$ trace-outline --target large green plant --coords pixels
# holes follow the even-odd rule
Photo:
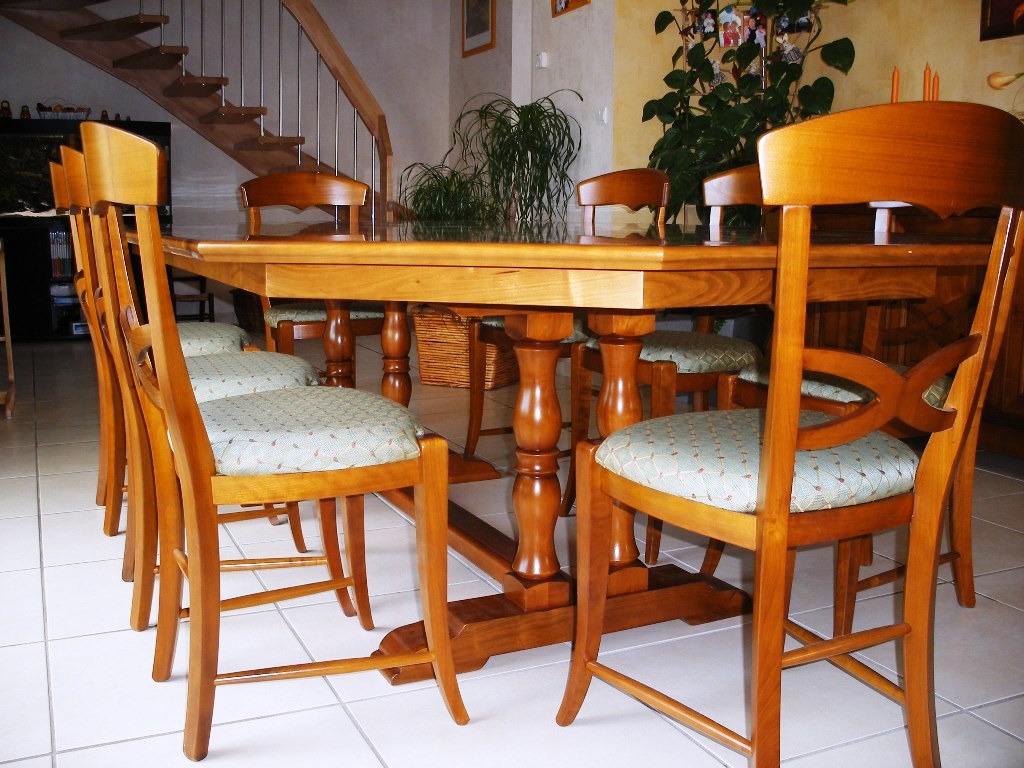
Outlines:
[[[555,104],[552,94],[524,105],[517,105],[505,96],[485,94],[491,98],[478,106],[464,108],[453,125],[453,145],[439,165],[414,164],[403,170],[399,198],[420,220],[512,220],[522,224],[564,219],[573,184],[568,170],[578,154],[581,140],[579,123]]]
[[[812,83],[801,85],[804,62],[809,54],[819,53],[823,63],[846,74],[852,66],[855,55],[853,43],[846,37],[816,47],[822,28],[817,0],[769,0],[755,3],[757,11],[767,19],[766,48],[753,39],[721,53],[718,35],[701,35],[692,25],[694,11],[699,18],[710,11],[718,19],[720,11],[735,4],[712,0],[681,0],[679,9],[660,11],[655,20],[656,34],[675,28],[683,41],[672,57],[673,69],[663,78],[669,92],[644,104],[643,121],[658,119],[665,129],[650,153],[650,165],[668,172],[672,186],[667,214],[674,219],[685,204],[701,204],[701,183],[707,175],[756,161],[756,139],[770,128],[830,112],[835,90],[830,78],[821,76]],[[810,29],[794,36],[794,42],[803,43],[802,52],[783,35],[780,20],[806,19]]]

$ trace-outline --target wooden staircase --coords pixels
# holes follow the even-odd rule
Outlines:
[[[368,215],[387,217],[393,197],[393,160],[386,120],[381,108],[310,0],[241,0],[225,5],[228,0],[166,0],[167,5],[179,7],[179,18],[164,12],[165,0],[137,0],[138,13],[127,13],[119,0],[0,0],[1,15],[141,91],[256,176],[287,169],[340,173],[369,183],[375,198]],[[276,71],[263,65],[264,40],[277,38]],[[278,103],[231,103],[227,93],[247,102],[246,88],[260,99],[276,92]],[[259,45],[259,83],[252,82],[253,63],[242,60],[246,51]],[[219,37],[205,35],[207,19],[218,15],[206,6],[219,6]],[[96,13],[92,6],[117,6],[109,19]],[[219,59],[220,72],[207,74],[206,59]],[[238,35],[237,52],[229,53],[228,30]],[[343,115],[351,115],[351,125],[342,129]],[[291,40],[294,48],[286,50],[282,40]],[[238,18],[229,19],[226,14],[233,11]],[[190,39],[198,25],[199,37]],[[160,7],[143,9],[145,3]],[[277,133],[267,127],[276,123]]]

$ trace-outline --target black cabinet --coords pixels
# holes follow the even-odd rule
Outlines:
[[[0,125],[0,236],[4,241],[7,258],[11,332],[13,342],[68,338],[87,338],[88,333],[78,305],[73,279],[75,268],[68,218],[54,212],[48,162],[60,162],[60,146],[65,145],[80,149],[79,120],[1,120]],[[170,123],[140,122],[118,123],[120,127],[162,144],[170,159]],[[167,204],[160,211],[161,225],[168,229],[171,223],[170,183],[168,174]]]

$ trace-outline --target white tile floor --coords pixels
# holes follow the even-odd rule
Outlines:
[[[19,404],[13,420],[0,422],[0,765],[22,768],[186,765],[180,746],[184,709],[184,639],[172,680],[154,684],[149,676],[154,633],[127,630],[130,586],[120,581],[121,538],[104,538],[94,497],[97,440],[96,389],[88,343],[15,346]],[[556,645],[501,657],[459,679],[473,722],[460,729],[450,722],[433,687],[421,683],[392,688],[376,673],[220,688],[208,764],[223,766],[341,765],[363,767],[628,765],[743,766],[740,757],[669,722],[596,682],[575,725],[562,729],[553,723],[567,669],[568,645]],[[936,672],[941,748],[946,768],[1007,768],[1024,763],[1024,462],[981,453],[975,503],[978,604],[972,611],[958,607],[948,582],[938,586]],[[418,618],[407,521],[378,499],[368,502],[369,573],[377,631],[363,632],[326,597],[235,614],[225,621],[223,663],[227,668],[368,652],[390,628]],[[900,709],[826,664],[791,670],[784,678],[783,745],[785,763],[795,768],[910,765]],[[741,695],[747,665],[745,621],[733,620],[695,628],[675,622],[610,635],[604,643],[621,668],[677,694],[742,731],[747,723]],[[821,549],[800,556],[793,607],[801,623],[828,626],[831,553]],[[416,385],[412,405],[429,426],[458,443],[465,431],[465,392]],[[452,496],[511,531],[508,479],[452,488]],[[224,548],[249,554],[288,551],[287,531],[253,520],[224,529]],[[497,586],[460,557],[452,555],[449,581],[453,599],[493,593]],[[699,563],[700,547],[680,536],[668,536],[666,558],[692,567]],[[892,613],[894,596],[882,587],[864,597],[858,618]],[[729,555],[719,571],[725,579],[749,586],[750,560]],[[505,468],[510,462],[509,438],[483,438],[480,452]],[[374,349],[359,350],[360,384],[372,387],[381,368]],[[487,420],[508,420],[512,388],[490,393]],[[275,585],[287,575],[273,571],[262,576],[236,575],[232,590]],[[884,648],[865,655],[887,673],[896,667],[893,652]],[[562,522],[556,534],[561,558],[570,552],[572,524]],[[880,562],[900,549],[893,536],[877,542]],[[310,545],[318,544],[312,516],[306,509]]]

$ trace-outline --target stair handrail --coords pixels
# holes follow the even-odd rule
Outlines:
[[[379,167],[380,187],[377,191],[385,209],[385,216],[391,217],[390,203],[393,199],[393,153],[385,115],[369,87],[362,78],[319,12],[309,0],[281,0],[282,4],[296,20],[353,107],[368,133],[374,138]]]

